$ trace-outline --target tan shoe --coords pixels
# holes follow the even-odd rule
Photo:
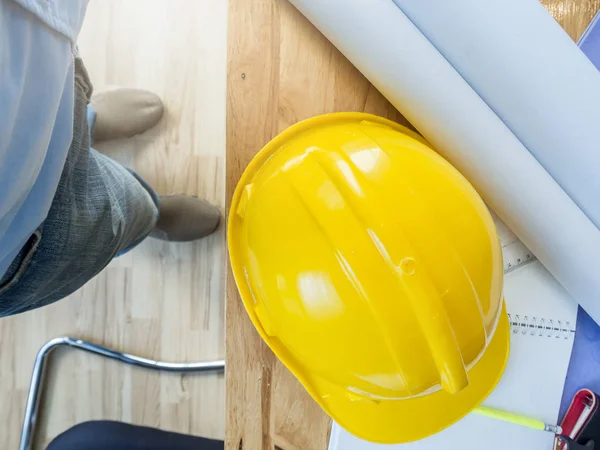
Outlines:
[[[202,238],[214,232],[218,227],[220,220],[220,212],[216,207],[205,201],[194,196],[180,195],[168,195],[160,197],[159,212],[160,217],[151,236],[159,239],[171,241],[190,241]]]
[[[103,140],[128,137],[141,133],[155,126],[161,119],[164,109],[161,99],[155,94],[146,90],[123,88],[116,88],[96,94],[92,98],[90,104],[97,114],[93,140]]]

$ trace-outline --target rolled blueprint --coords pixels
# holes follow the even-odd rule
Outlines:
[[[545,9],[538,0],[393,0],[406,15],[508,127],[598,228],[600,223],[600,72]]]
[[[392,0],[355,0],[349,3],[344,0],[290,0],[382,93],[425,137],[436,149],[468,178],[485,200],[514,232],[536,255],[546,267],[596,321],[600,323],[600,232],[503,122],[395,4]]]

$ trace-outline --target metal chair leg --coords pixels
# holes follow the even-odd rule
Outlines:
[[[53,350],[61,346],[65,346],[101,356],[135,366],[162,371],[180,373],[223,372],[225,367],[225,360],[219,360],[202,362],[174,363],[157,361],[113,350],[85,341],[68,337],[60,337],[48,341],[39,351],[36,357],[29,389],[20,443],[19,450],[32,450],[33,439],[37,422],[38,409],[43,388],[46,363]]]

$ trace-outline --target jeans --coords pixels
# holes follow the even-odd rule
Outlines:
[[[58,301],[77,290],[102,270],[117,255],[140,243],[153,229],[158,219],[158,197],[142,179],[116,162],[91,148],[87,106],[92,90],[91,84],[81,60],[76,59],[74,119],[72,141],[58,187],[47,217],[21,250],[0,281],[0,317],[20,313]]]
[[[79,424],[60,435],[50,443],[46,450],[224,450],[224,441],[211,440],[198,437],[163,431],[157,429],[130,425],[124,423],[105,421],[95,421]]]

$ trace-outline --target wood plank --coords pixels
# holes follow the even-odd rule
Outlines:
[[[228,206],[240,175],[255,154],[279,132],[300,120],[320,114],[339,111],[363,111],[377,114],[407,125],[406,121],[356,69],[286,0],[229,0],[229,52],[227,118],[227,156],[226,193]],[[323,450],[327,448],[330,421],[294,378],[267,348],[254,329],[242,305],[232,274],[228,270],[226,323],[227,355],[226,388],[226,450],[273,450]],[[573,38],[578,38],[600,6],[600,0],[542,0],[543,3]]]
[[[600,9],[600,0],[540,0],[541,2],[573,40],[577,41],[583,33],[594,16]]]

